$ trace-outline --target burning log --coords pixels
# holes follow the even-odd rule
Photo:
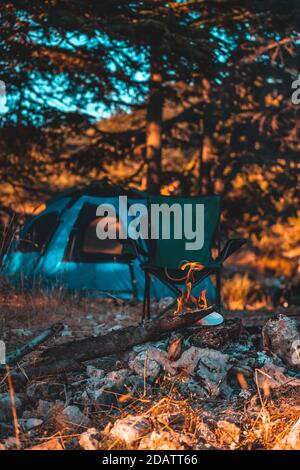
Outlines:
[[[215,328],[207,327],[201,327],[201,329],[195,328],[195,332],[191,327],[192,333],[190,339],[192,344],[198,347],[204,348],[219,349],[223,348],[239,340],[242,334],[243,328],[241,319],[235,319],[231,320],[226,320],[223,324],[213,327]]]
[[[145,325],[133,326],[118,330],[112,331],[106,334],[95,337],[90,337],[56,346],[44,351],[43,356],[54,361],[61,360],[80,361],[78,362],[100,357],[108,356],[117,352],[124,351],[134,346],[157,338],[164,333],[187,327],[192,325],[209,314],[214,310],[214,306],[203,309],[198,309],[191,312],[155,319]]]
[[[181,270],[188,268],[185,284],[186,284],[186,293],[182,289],[182,294],[177,300],[177,308],[176,313],[181,313],[184,311],[188,312],[194,309],[199,309],[208,307],[206,296],[206,290],[205,288],[198,297],[194,297],[191,293],[193,285],[195,282],[194,276],[194,272],[201,271],[204,267],[203,265],[197,262],[187,262],[181,266]]]

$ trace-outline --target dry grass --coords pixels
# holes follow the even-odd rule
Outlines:
[[[122,449],[126,448],[165,449],[179,450],[184,449],[271,449],[287,435],[300,416],[300,395],[292,387],[271,396],[263,396],[255,386],[250,391],[252,395],[247,403],[241,397],[236,400],[199,400],[196,396],[183,397],[176,388],[177,382],[167,377],[159,379],[152,387],[145,383],[144,391],[134,395],[118,396],[117,403],[106,410],[92,403],[84,408],[84,412],[91,420],[93,425],[99,432],[99,444],[102,449]],[[62,291],[50,295],[40,292],[35,295],[21,294],[3,289],[0,299],[1,322],[0,323],[1,333],[6,335],[9,350],[23,343],[25,339],[15,334],[13,330],[28,328],[33,334],[60,320],[69,326],[75,339],[92,334],[95,323],[103,325],[103,331],[114,325],[128,325],[138,322],[141,308],[141,304],[132,304],[111,299],[81,299],[69,297]],[[47,420],[32,439],[27,433],[21,432],[19,437],[22,447],[49,442],[59,442],[63,448],[79,448],[78,437],[84,428],[70,430],[58,427],[53,421]],[[137,441],[129,446],[111,436],[110,429],[115,420],[129,415],[143,416],[151,421],[152,433],[148,440]],[[231,307],[242,301],[251,287],[251,281],[245,276],[235,276],[234,280],[226,286]],[[64,389],[72,387],[74,383],[82,381],[83,377],[81,373],[64,376],[43,378],[43,382],[61,384]],[[229,423],[229,429],[221,427],[217,424],[224,421]],[[66,341],[72,339],[59,337],[55,342]],[[236,428],[239,434],[239,439],[235,439]],[[5,388],[5,383],[1,384],[1,393]]]
[[[254,287],[254,283],[249,278],[248,274],[240,275],[242,274],[235,274],[234,276],[228,279],[224,279],[222,287],[222,293],[224,301],[228,309],[233,310],[240,310],[244,309],[250,294]]]
[[[189,449],[250,450],[260,449],[271,450],[287,436],[300,416],[300,398],[298,393],[291,389],[286,390],[282,396],[266,397],[262,398],[260,393],[254,394],[247,404],[219,401],[215,401],[214,410],[210,412],[206,402],[199,403],[195,398],[181,398],[174,386],[170,388],[167,395],[153,402],[151,398],[138,399],[125,410],[120,411],[120,416],[124,418],[131,415],[150,418],[152,427],[151,439],[139,441],[127,446],[122,441],[112,438],[110,434],[111,424],[105,428],[102,434],[101,449],[132,449],[145,448],[149,450],[164,449],[176,450]],[[225,429],[217,423],[227,424]],[[147,444],[152,446],[147,448]],[[164,386],[170,387],[170,384]]]

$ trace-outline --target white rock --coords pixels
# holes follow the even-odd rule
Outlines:
[[[288,435],[276,445],[273,449],[274,450],[300,450],[300,419],[298,419],[298,420],[292,428]]]
[[[95,327],[94,325],[93,332],[93,336],[95,337],[101,334],[102,331],[103,333],[103,325],[96,325]]]
[[[300,333],[299,335],[300,326],[298,322],[290,317],[281,314],[275,319],[271,319],[267,321],[262,330],[263,345],[266,350],[271,352],[276,355],[287,364],[300,369]]]
[[[85,450],[90,451],[95,451],[99,449],[99,435],[98,431],[94,428],[89,428],[86,432],[82,433],[79,438],[79,443],[81,447]]]
[[[172,431],[172,433],[165,431],[153,431],[152,433],[145,436],[141,439],[139,446],[139,450],[184,450],[185,448],[177,438],[180,435]]]
[[[145,435],[149,433],[151,429],[151,424],[149,420],[143,417],[139,416],[127,416],[126,418],[120,419],[115,422],[113,427],[110,432],[113,437],[125,441],[128,445],[135,441],[141,438]]]
[[[167,350],[169,342],[169,339],[165,339],[167,340],[162,340],[155,342],[149,342],[133,346],[132,350],[138,353],[143,352],[141,351],[146,351],[150,349],[157,349],[165,351]]]
[[[119,330],[123,328],[123,326],[121,325],[117,325],[113,326],[108,329],[107,328],[107,332],[110,332]]]
[[[128,312],[120,311],[121,312],[116,312],[115,315],[115,319],[120,321],[121,320],[122,320],[128,317],[129,313],[128,315]]]
[[[64,327],[61,333],[61,337],[71,337],[73,336],[73,332],[72,331],[68,325],[64,325]]]

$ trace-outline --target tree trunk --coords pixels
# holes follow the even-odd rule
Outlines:
[[[201,154],[201,158],[200,181],[200,190],[202,195],[209,195],[213,194],[214,190],[214,184],[212,176],[212,169],[213,165],[212,156],[212,145],[211,138],[206,134],[203,135]]]
[[[146,150],[147,172],[147,189],[150,194],[159,194],[161,185],[161,162],[162,140],[162,123],[163,101],[162,78],[161,67],[157,62],[153,57],[152,63],[152,68],[150,82],[149,99],[147,108],[146,123]],[[154,58],[155,53],[151,53]]]

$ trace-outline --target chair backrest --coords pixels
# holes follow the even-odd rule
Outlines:
[[[151,196],[148,199],[148,212],[150,216],[149,233],[149,264],[159,267],[163,267],[171,269],[179,269],[184,262],[198,262],[207,267],[211,260],[211,249],[219,223],[221,202],[219,196],[193,197]],[[158,237],[155,241],[151,237],[154,229]],[[174,222],[176,219],[176,228],[174,228]],[[170,227],[170,233],[168,234],[168,227]],[[159,218],[156,216],[159,211]],[[158,204],[160,208],[158,211]]]

